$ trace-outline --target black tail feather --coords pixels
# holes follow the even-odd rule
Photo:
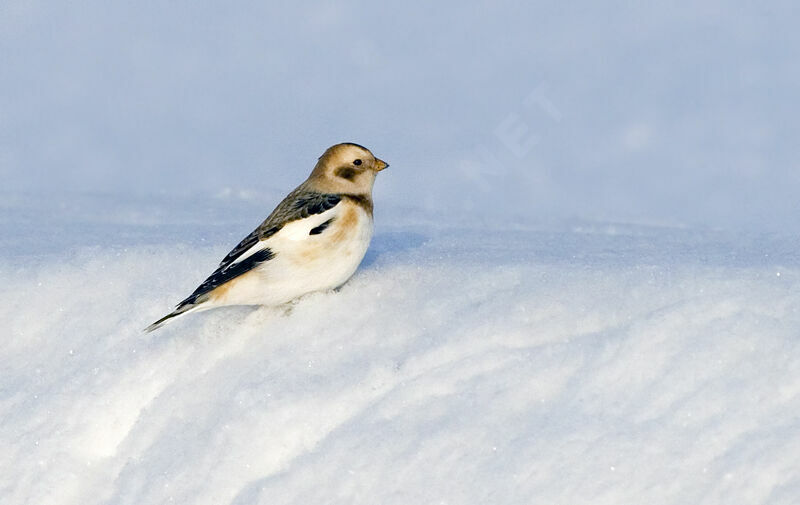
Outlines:
[[[143,330],[148,333],[153,331],[168,323],[174,318],[182,315],[188,312],[197,307],[197,305],[191,304],[184,304],[178,306],[174,311],[158,320],[147,327]]]

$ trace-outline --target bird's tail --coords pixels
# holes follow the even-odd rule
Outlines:
[[[193,304],[189,303],[179,305],[174,311],[170,313],[148,326],[148,327],[143,330],[148,333],[153,331],[163,326],[178,317],[193,312],[204,309],[198,304]]]

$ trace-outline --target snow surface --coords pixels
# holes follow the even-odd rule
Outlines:
[[[0,394],[1,502],[11,504],[274,503],[655,503],[796,503],[800,493],[800,265],[795,242],[781,237],[584,222],[492,228],[488,223],[439,223],[378,207],[377,234],[362,268],[338,293],[316,293],[297,302],[289,313],[265,309],[224,309],[188,317],[149,335],[141,331],[196,285],[234,242],[240,213],[256,215],[260,205],[239,201],[159,202],[149,199],[151,225],[98,224],[92,213],[70,217],[75,229],[96,231],[106,245],[84,244],[37,254],[10,253],[1,262],[0,318],[5,325]],[[158,214],[183,224],[179,238],[167,242]],[[192,217],[215,205],[214,219],[192,223]],[[103,208],[104,198],[85,199],[82,208]],[[19,223],[4,230],[5,241],[17,242],[10,230],[24,228]]]
[[[703,1],[651,4],[624,2],[291,2],[137,2],[9,0],[0,9],[0,505],[187,504],[564,504],[800,504],[800,202],[798,25],[795,2]],[[338,141],[362,142],[392,166],[376,180],[376,234],[361,269],[339,292],[309,294],[289,310],[233,308],[188,316],[150,335],[141,330],[186,296],[307,172],[324,148]]]

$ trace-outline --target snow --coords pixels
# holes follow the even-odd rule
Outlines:
[[[353,1],[271,5],[247,1],[224,9],[211,2],[116,4],[89,0],[78,5],[14,0],[0,7],[0,181],[0,504],[371,504],[797,504],[800,497],[800,271],[797,83],[800,77],[794,4],[708,1],[665,5],[502,3],[381,4]],[[340,140],[363,143],[392,165],[375,182],[376,234],[361,268],[339,292],[310,294],[286,309],[229,308],[187,316],[149,335],[141,331],[191,291],[309,170],[323,149]]]
[[[267,309],[226,309],[190,316],[149,335],[141,330],[195,286],[228,248],[222,230],[209,237],[148,245],[86,246],[32,256],[10,256],[1,263],[5,288],[0,296],[0,317],[8,330],[4,339],[0,439],[5,454],[0,489],[2,503],[522,503],[794,503],[800,490],[800,344],[800,275],[795,242],[785,238],[653,227],[575,222],[556,231],[542,226],[495,228],[404,221],[407,214],[378,208],[376,238],[361,270],[339,293],[316,293],[297,302],[288,313]],[[133,225],[105,227],[116,238],[139,233]],[[186,200],[171,216],[178,222],[195,212]],[[186,226],[187,236],[223,227],[199,223]],[[239,217],[218,200],[218,222]],[[106,205],[104,199],[86,199],[85,207]],[[77,218],[76,228],[92,228]]]

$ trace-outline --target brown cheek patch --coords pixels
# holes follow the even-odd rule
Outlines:
[[[347,167],[340,167],[335,170],[335,175],[344,179],[352,181],[355,177],[357,173],[353,168]]]

